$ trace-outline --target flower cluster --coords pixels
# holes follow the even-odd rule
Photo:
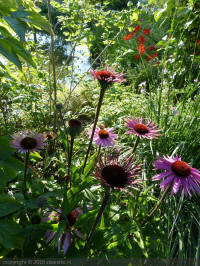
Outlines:
[[[148,51],[150,52],[157,49],[156,48],[155,45],[151,45],[150,47],[146,47],[145,44],[146,38],[140,33],[141,34],[137,36],[137,41],[139,42],[139,46],[137,47],[138,53],[138,54],[133,56],[134,60],[137,60]],[[150,29],[148,28],[142,28],[141,25],[142,20],[140,19],[137,21],[141,23],[137,25],[134,31],[128,34],[129,35],[124,35],[122,39],[125,40],[130,40],[133,36],[135,34],[141,32],[142,29],[143,31],[142,33],[147,36],[150,35]],[[158,57],[158,53],[155,53],[147,55],[146,60],[147,61],[149,61],[156,57]]]

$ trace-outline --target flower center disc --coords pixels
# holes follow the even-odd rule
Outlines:
[[[37,140],[34,138],[30,137],[26,137],[22,139],[20,143],[21,147],[24,149],[32,149],[36,147],[37,145]]]
[[[188,176],[189,175],[191,170],[190,171],[190,166],[188,164],[183,161],[177,161],[173,163],[171,169],[172,167],[173,172],[179,176],[184,177]]]
[[[114,80],[115,77],[112,72],[104,70],[96,72],[96,75],[101,77],[102,80],[105,80],[107,78],[113,78]]]
[[[102,176],[108,184],[112,187],[116,187],[121,188],[125,186],[127,184],[128,180],[127,174],[124,170],[123,167],[116,165],[107,165],[109,166],[105,166],[102,170]]]
[[[149,132],[149,131],[148,127],[143,124],[137,124],[134,126],[134,130],[138,133],[143,135]]]
[[[107,130],[101,129],[100,129],[98,133],[99,137],[102,139],[107,139],[109,136],[109,132]]]
[[[81,127],[81,122],[77,119],[72,119],[68,121],[68,125],[71,127]]]

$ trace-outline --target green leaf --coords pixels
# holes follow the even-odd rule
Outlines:
[[[4,18],[6,21],[13,29],[19,37],[22,42],[26,41],[25,40],[25,34],[28,28],[27,24],[26,23],[22,21],[17,18],[9,17],[4,16]]]
[[[19,210],[22,206],[19,202],[14,199],[13,199],[6,195],[2,195],[1,197],[0,195],[0,217],[6,216],[10,214]]]
[[[23,246],[24,239],[21,237],[22,232],[23,232],[20,226],[17,224],[13,222],[6,222],[2,220],[1,222],[0,220],[0,244],[4,246],[6,248],[16,248],[21,249]]]
[[[42,17],[39,13],[33,11],[25,10],[21,10],[21,9],[12,13],[12,17],[15,18],[20,18],[20,20],[29,24],[31,25],[29,26],[33,26],[39,29],[47,31],[49,33],[51,33],[51,28],[49,23],[46,18]]]
[[[0,139],[0,148],[1,146],[0,153],[0,160],[5,160],[12,155],[12,154],[14,150],[10,145],[10,141],[9,137],[5,136],[1,136]]]

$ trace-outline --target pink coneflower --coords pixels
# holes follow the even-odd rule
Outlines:
[[[126,125],[130,130],[125,133],[126,134],[134,134],[141,138],[145,138],[150,139],[156,138],[160,135],[158,133],[160,130],[156,128],[154,124],[149,122],[149,121],[142,118],[138,119],[133,118],[131,119],[127,119],[126,124]]]
[[[93,139],[96,143],[96,145],[101,145],[102,147],[113,146],[114,146],[114,142],[117,137],[118,137],[117,134],[113,134],[113,129],[109,128],[106,128],[103,127],[95,129],[94,137]]]
[[[52,221],[54,221],[58,223],[61,221],[68,220],[69,226],[72,227],[75,223],[79,216],[83,213],[81,209],[82,208],[76,208],[76,209],[65,217],[60,209],[55,210],[57,211],[48,212],[47,211],[46,216],[47,217],[43,218],[43,222]],[[63,255],[64,257],[71,243],[71,235],[70,231],[68,231],[61,233],[59,231],[58,244],[58,254],[60,254],[62,244],[63,242]],[[50,230],[47,230],[44,236],[44,238],[46,241],[46,243],[48,243],[52,240],[53,240],[57,233]],[[82,233],[81,233],[76,229],[73,230],[76,235],[81,238],[84,239],[84,237]]]
[[[31,152],[40,150],[46,144],[44,143],[45,139],[43,134],[33,133],[24,132],[20,132],[16,134],[15,133],[12,137],[13,139],[11,142],[11,147],[18,149],[18,152],[23,153]]]
[[[180,189],[180,191],[184,190],[185,197],[186,196],[191,196],[191,192],[195,193],[196,192],[200,194],[200,190],[199,186],[200,180],[200,173],[198,169],[193,168],[187,163],[181,160],[178,156],[174,157],[170,157],[168,156],[163,158],[159,157],[158,156],[158,160],[154,162],[155,169],[164,170],[164,172],[158,174],[151,179],[154,180],[159,180],[164,178],[164,179],[160,184],[162,191],[166,190],[170,185],[171,187],[172,185],[171,194],[176,194]]]
[[[108,68],[107,64],[105,70],[101,70],[99,71],[95,70],[91,70],[90,72],[94,78],[107,83],[121,82],[124,81],[123,74],[114,73],[114,71]]]
[[[110,188],[110,190],[114,189],[123,190],[127,191],[126,188],[137,189],[138,184],[139,186],[139,180],[135,178],[139,175],[140,167],[134,164],[134,161],[132,155],[128,158],[123,158],[121,162],[119,162],[119,152],[118,154],[113,157],[112,159],[110,155],[106,158],[104,163],[101,157],[99,157],[98,162],[98,164],[96,168],[96,173],[93,175],[98,179],[102,182],[102,183]]]

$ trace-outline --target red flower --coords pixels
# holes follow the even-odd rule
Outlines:
[[[138,60],[140,57],[140,55],[135,55],[134,58],[134,60]]]
[[[157,57],[158,57],[158,53],[155,53],[150,55],[145,59],[148,61],[149,61],[154,58]]]
[[[124,35],[122,39],[124,40],[128,40],[131,39],[134,33],[135,32],[132,32],[127,35]]]
[[[145,53],[145,47],[141,42],[140,44],[137,49],[138,49],[139,54],[141,55]]]
[[[200,45],[200,40],[197,40],[197,45]]]
[[[149,51],[156,50],[156,46],[154,44],[152,47],[151,45],[148,49]]]
[[[148,28],[144,29],[144,33],[145,35],[149,35],[150,34],[150,30],[151,29]]]
[[[140,29],[141,28],[140,25],[138,25],[135,27],[135,31],[134,29],[133,33],[137,33]]]
[[[145,41],[145,40],[144,36],[141,35],[137,37],[138,42],[140,43],[144,43]]]

